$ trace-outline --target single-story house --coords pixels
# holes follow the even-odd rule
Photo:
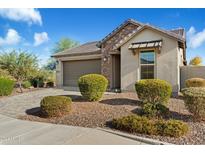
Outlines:
[[[58,63],[56,72],[57,76],[57,81],[56,85],[59,87],[67,87],[71,89],[78,87],[77,81],[80,76],[91,73],[96,73],[104,75],[109,80],[109,90],[114,90],[119,89],[123,91],[133,91],[135,82],[141,79],[151,79],[156,78],[168,81],[173,86],[173,92],[178,92],[180,89],[180,66],[186,65],[186,45],[185,30],[181,28],[172,30],[164,30],[151,25],[138,22],[132,19],[128,19],[100,41],[86,43],[77,47],[69,49],[59,53],[52,55],[57,59]]]

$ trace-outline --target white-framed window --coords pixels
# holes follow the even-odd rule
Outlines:
[[[142,50],[144,51],[140,51],[140,78],[143,79],[152,79],[154,78],[154,74],[155,58],[155,54],[154,50]]]

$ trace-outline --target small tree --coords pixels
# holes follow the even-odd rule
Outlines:
[[[56,53],[64,51],[65,49],[69,49],[73,47],[75,47],[79,45],[79,42],[76,41],[69,38],[61,38],[56,44],[53,50],[53,53]]]
[[[69,49],[75,47],[79,45],[79,42],[76,41],[69,38],[61,38],[55,45],[52,51],[51,50],[52,54],[55,53],[61,52],[67,49]],[[47,63],[44,67],[44,69],[51,70],[55,70],[56,68],[56,60],[54,58],[50,58]]]
[[[191,59],[189,64],[191,65],[198,66],[202,65],[202,58],[198,56],[196,57],[195,57]]]
[[[38,67],[38,61],[36,56],[20,50],[19,52],[18,52],[14,50],[12,51],[7,53],[7,52],[2,53],[0,56],[0,68],[7,70],[16,80],[18,84],[21,91],[22,93],[22,82],[28,79],[35,72]]]

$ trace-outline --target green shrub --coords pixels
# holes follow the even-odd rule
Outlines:
[[[90,101],[96,101],[102,98],[103,95],[107,88],[108,82],[108,81],[104,76],[97,74],[88,74],[79,78],[78,82],[79,88],[81,93],[84,98]]]
[[[205,79],[199,78],[192,78],[185,81],[185,83],[187,88],[190,87],[205,87]]]
[[[16,83],[12,80],[8,78],[4,77],[0,77],[0,96],[6,96],[11,94],[14,88],[14,85]]]
[[[163,80],[157,79],[144,79],[146,80],[141,80],[135,84],[135,88],[138,96],[140,100],[144,101],[142,102],[147,102],[155,104],[159,103],[162,104],[167,104],[167,103],[170,98],[172,92],[172,88],[170,84],[167,82]]]
[[[155,120],[149,119],[146,117],[142,117],[134,115],[130,115],[130,116],[123,117],[118,119],[113,119],[112,123],[113,127],[117,129],[126,131],[134,133],[139,133],[153,135],[158,135],[174,137],[179,137],[184,135],[188,132],[188,128],[187,124],[177,120]]]
[[[44,86],[44,82],[43,79],[39,78],[41,79],[35,78],[34,78],[30,80],[32,86],[36,88],[39,87],[43,87]]]
[[[162,129],[163,133],[162,132],[158,132],[165,136],[175,137],[179,137],[185,135],[188,131],[188,126],[184,123],[180,121],[176,120],[169,120],[165,122],[163,126],[164,129],[163,130]]]
[[[3,77],[9,79],[14,80],[16,79],[12,76],[11,76],[7,70],[3,69],[0,68],[0,77]]]
[[[141,80],[135,84],[135,88],[138,96],[141,101],[143,101],[142,110],[144,115],[150,117],[158,117],[165,116],[169,113],[169,109],[166,106],[170,97],[172,92],[172,88],[170,84],[167,82],[163,80],[157,79],[148,79],[144,80]]]
[[[157,132],[157,131],[154,126],[154,123],[151,121],[146,117],[142,117],[134,115],[130,115],[130,116],[123,117],[118,119],[113,119],[112,124],[115,128],[126,131],[131,132],[146,134],[156,134]]]
[[[169,107],[168,109],[165,105],[161,104],[144,103],[143,103],[142,109],[143,113],[143,115],[147,116],[148,117],[165,117],[169,115]]]
[[[46,96],[48,97],[44,97],[41,101],[40,103],[41,109],[41,110],[44,116],[49,117],[58,117],[68,114],[70,112],[71,108],[72,101],[71,98],[64,96]]]
[[[189,87],[191,88],[186,88],[182,90],[183,96],[183,97],[185,104],[186,108],[193,114],[194,120],[198,121],[203,120],[205,119],[205,88],[197,87]]]
[[[32,86],[30,82],[28,81],[24,81],[22,84],[23,88],[27,88],[26,89],[31,87]]]
[[[46,83],[46,87],[54,87],[54,82],[50,81]]]

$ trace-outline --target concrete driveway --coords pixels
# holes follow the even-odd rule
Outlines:
[[[105,145],[121,144],[125,145],[126,144],[138,145],[142,144],[146,144],[146,143],[131,139],[100,130],[96,129],[77,127],[61,125],[50,124],[48,123],[43,123],[27,121],[20,120],[1,115],[0,116],[0,144],[15,144],[20,145],[24,144],[41,145],[50,144],[48,145],[59,144],[67,144],[71,145],[76,144],[80,145],[82,144],[87,145],[92,144],[96,145],[98,144],[102,145],[107,144]]]
[[[33,108],[38,107],[40,106],[40,102],[42,98],[46,96],[59,95],[80,95],[80,93],[79,92],[69,91],[65,91],[61,89],[56,89],[51,88],[47,89],[44,89],[31,92],[29,92],[13,96],[2,98],[0,98],[0,114],[15,118],[20,115],[24,115],[26,114],[26,110],[29,109]]]

